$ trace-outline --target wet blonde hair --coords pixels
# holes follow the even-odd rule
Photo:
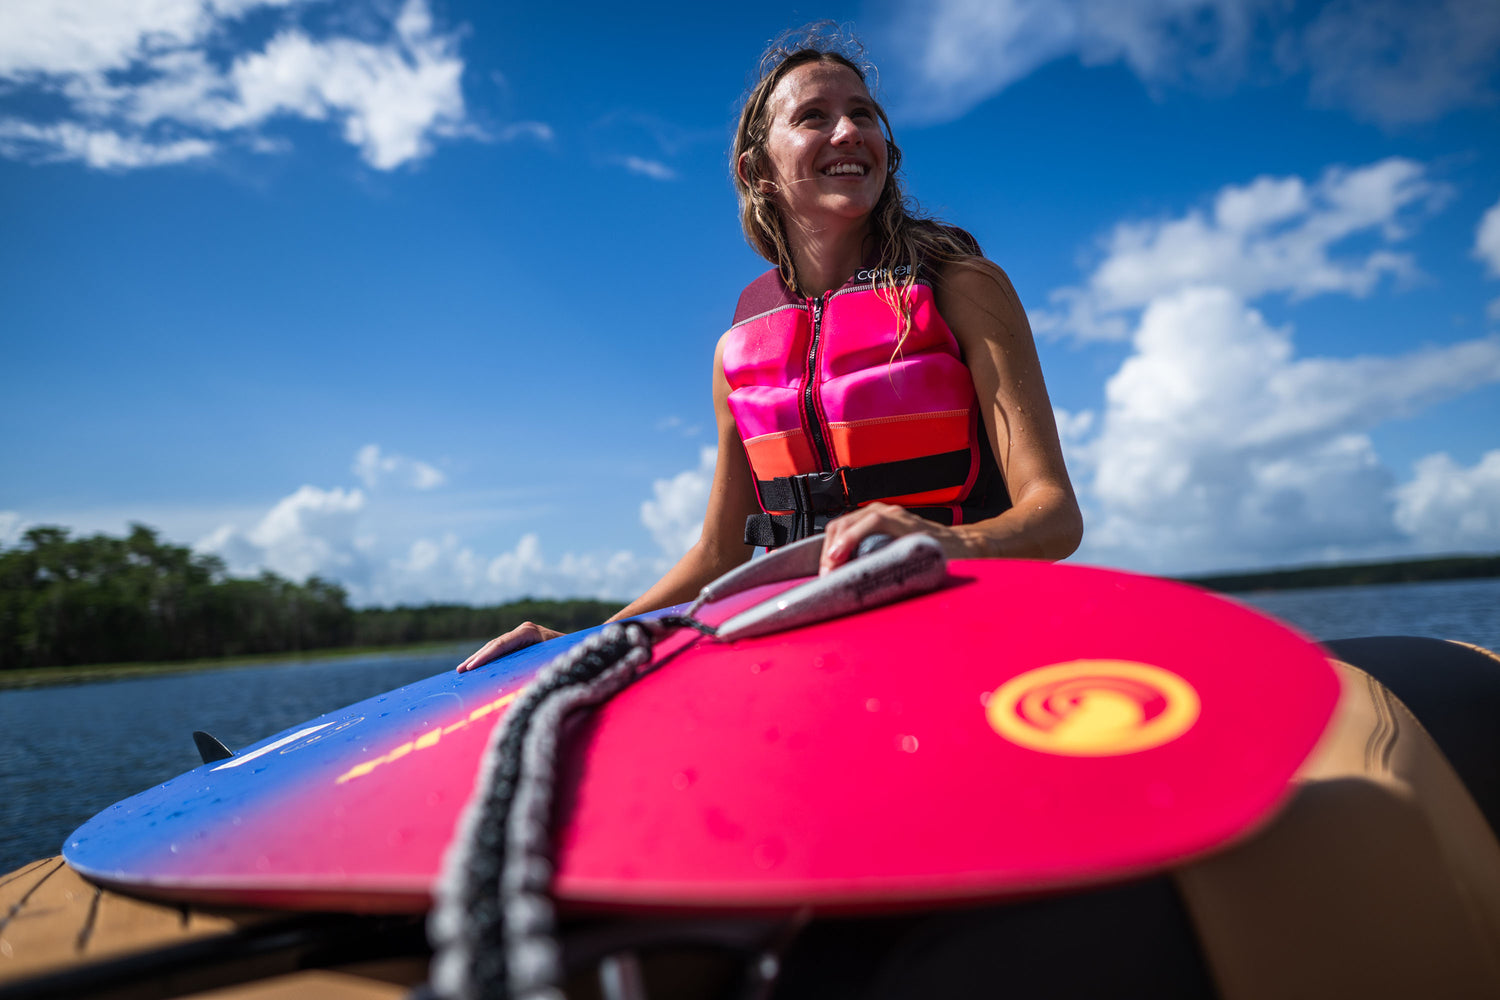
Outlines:
[[[756,81],[745,96],[731,154],[731,171],[740,207],[741,224],[749,246],[778,268],[787,287],[802,296],[783,220],[770,192],[759,191],[755,182],[767,179],[767,142],[771,125],[770,97],[781,80],[799,66],[814,63],[841,65],[853,71],[868,90],[878,71],[865,59],[863,45],[846,29],[830,21],[819,21],[783,34],[772,42],[760,59]],[[926,215],[905,195],[898,175],[902,152],[891,137],[891,126],[883,107],[872,97],[872,103],[886,137],[887,173],[885,185],[870,216],[870,238],[879,252],[875,288],[900,319],[896,351],[910,328],[909,290],[916,280],[918,262],[933,265],[955,262],[980,262],[975,246],[958,231]],[[739,171],[743,157],[749,181]]]

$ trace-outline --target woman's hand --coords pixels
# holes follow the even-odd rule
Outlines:
[[[467,672],[522,648],[564,635],[564,633],[528,621],[490,641],[462,662],[456,668],[458,672]]]
[[[827,524],[821,554],[819,574],[825,574],[852,559],[865,538],[879,533],[893,538],[918,533],[929,535],[937,540],[949,558],[963,558],[972,554],[968,542],[963,535],[950,528],[925,519],[900,506],[876,502],[841,516]]]

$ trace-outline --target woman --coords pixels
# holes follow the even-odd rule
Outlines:
[[[746,237],[776,267],[745,290],[732,327],[720,340],[714,361],[713,394],[718,431],[717,464],[700,539],[667,574],[615,619],[691,600],[704,584],[749,559],[756,544],[779,545],[819,530],[825,533],[820,572],[846,563],[866,535],[927,533],[952,557],[1064,558],[1077,548],[1083,530],[1026,316],[1007,277],[964,232],[911,214],[896,176],[900,157],[883,110],[867,90],[865,71],[815,27],[798,46],[775,45],[762,60],[760,79],[745,101],[734,146],[733,171]],[[517,649],[561,634],[528,622],[485,645],[457,667],[467,671]]]

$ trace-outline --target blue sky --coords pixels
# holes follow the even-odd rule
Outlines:
[[[1012,277],[1032,317],[1088,530],[1080,561],[1169,573],[1500,548],[1500,10],[1492,2],[1300,4],[1251,0],[954,0],[704,8],[476,3],[46,0],[0,9],[0,545],[36,523],[120,533],[131,520],[225,558],[236,571],[337,578],[358,603],[501,600],[525,594],[633,596],[692,540],[712,465],[710,357],[740,288],[764,268],[740,235],[725,162],[737,101],[768,38],[819,16],[851,22],[868,45],[903,148],[908,187],[925,208],[972,231]]]

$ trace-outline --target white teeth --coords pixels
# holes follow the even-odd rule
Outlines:
[[[834,165],[824,171],[826,175],[856,174],[861,176],[866,174],[866,168],[862,165],[854,163],[843,163]]]

